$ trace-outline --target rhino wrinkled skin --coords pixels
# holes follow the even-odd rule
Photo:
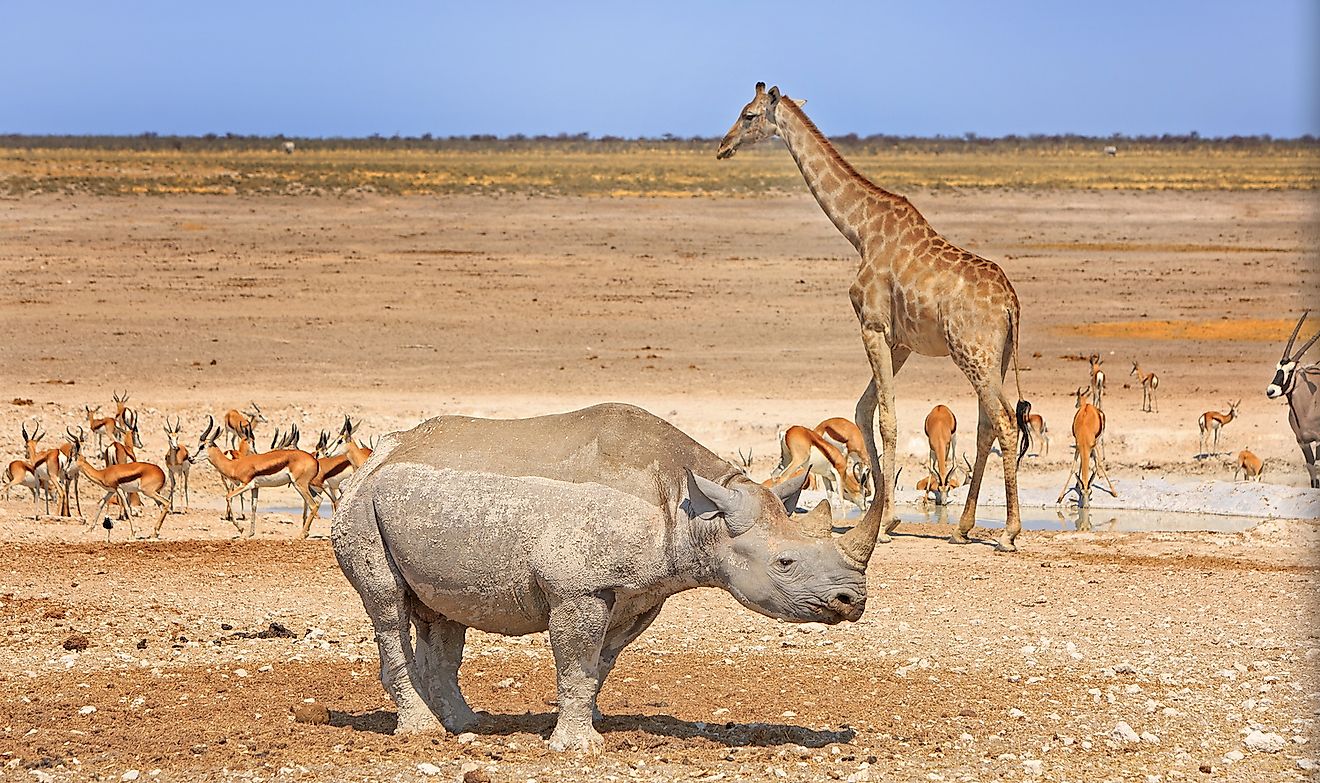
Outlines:
[[[632,406],[609,404],[563,414],[516,420],[437,417],[407,432],[386,436],[372,458],[349,480],[332,526],[333,546],[340,566],[362,600],[376,633],[384,688],[397,705],[399,733],[443,727],[456,733],[472,727],[477,719],[459,689],[457,676],[467,627],[513,636],[548,630],[556,664],[559,717],[549,743],[553,749],[600,750],[601,738],[593,726],[596,696],[622,650],[651,624],[668,596],[697,587],[720,587],[749,609],[787,621],[836,623],[860,618],[865,604],[865,566],[827,535],[806,536],[785,512],[796,505],[800,485],[767,490],[663,420]]]

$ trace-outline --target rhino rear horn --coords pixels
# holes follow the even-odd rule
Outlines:
[[[831,536],[833,531],[833,524],[832,509],[827,499],[822,499],[812,510],[796,518],[804,535],[817,538],[827,538]]]

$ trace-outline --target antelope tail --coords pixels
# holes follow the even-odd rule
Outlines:
[[[1016,422],[1019,433],[1019,449],[1017,459],[1019,464],[1031,446],[1031,433],[1026,421],[1031,411],[1031,403],[1024,398],[1018,362],[1018,318],[1012,310],[1008,310],[1011,356],[1018,397],[1016,408]]]

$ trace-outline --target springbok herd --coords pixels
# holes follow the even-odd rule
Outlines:
[[[268,450],[259,452],[255,434],[256,425],[269,422],[255,401],[246,410],[230,409],[218,423],[210,416],[193,449],[185,445],[181,419],[166,419],[162,429],[169,443],[160,465],[138,459],[137,450],[142,447],[139,414],[128,406],[129,393],[112,395],[116,410],[113,416],[98,417],[100,407],[85,407],[86,426],[66,427],[62,444],[54,448],[41,447],[46,433],[39,422],[20,425],[26,455],[7,464],[3,493],[18,485],[30,489],[36,517],[44,498],[46,514],[50,514],[52,501],[59,516],[82,515],[78,486],[84,476],[104,493],[89,525],[100,519],[108,539],[116,520],[102,514],[116,506],[118,519],[128,522],[131,537],[137,537],[132,518],[142,509],[142,496],[154,502],[158,513],[151,536],[158,539],[165,519],[180,499],[184,511],[190,506],[189,479],[193,463],[202,458],[214,468],[225,490],[226,520],[234,524],[239,536],[255,535],[259,489],[292,486],[304,502],[301,537],[306,537],[324,494],[337,509],[340,483],[371,456],[372,449],[356,440],[355,431],[359,425],[346,415],[337,433],[322,430],[312,451],[299,449],[301,434],[296,424],[274,430]],[[249,495],[246,532],[233,513],[232,500],[237,497],[243,512],[244,495]],[[228,449],[221,449],[215,441],[226,434]],[[90,453],[103,464],[98,468],[87,458]]]

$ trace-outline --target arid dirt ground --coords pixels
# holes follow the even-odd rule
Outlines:
[[[907,526],[870,566],[871,602],[862,623],[823,630],[785,625],[751,614],[720,592],[680,595],[622,660],[602,695],[608,753],[599,759],[549,755],[542,740],[553,722],[553,668],[545,635],[512,640],[473,634],[463,675],[470,702],[493,715],[475,738],[395,737],[367,620],[323,539],[296,543],[292,514],[263,514],[256,541],[231,542],[212,468],[194,467],[191,512],[168,518],[161,543],[129,543],[46,515],[36,522],[25,490],[0,503],[0,761],[3,779],[196,779],[415,780],[433,763],[439,779],[544,780],[697,779],[1021,780],[1307,780],[1320,690],[1315,520],[1269,522],[1246,534],[1024,533],[1018,555],[947,545],[941,526]],[[296,422],[311,434],[349,411],[376,434],[437,414],[532,415],[610,399],[639,403],[726,455],[752,447],[758,478],[777,462],[776,430],[850,412],[867,370],[846,292],[855,264],[848,246],[805,194],[748,198],[36,196],[0,201],[0,451],[19,457],[19,423],[38,416],[52,439],[126,387],[142,417],[146,456],[159,460],[164,417],[182,415],[191,447],[207,416],[256,399],[274,423]],[[1262,394],[1296,314],[1320,292],[1316,202],[1311,192],[940,190],[908,194],[945,236],[1004,265],[1023,300],[1023,384],[1054,436],[1049,457],[1026,462],[1024,486],[1058,489],[1070,458],[1071,391],[1088,380],[1083,354],[1101,352],[1110,376],[1108,462],[1116,483],[1138,474],[1231,481],[1230,453],[1247,446],[1266,459],[1266,482],[1302,487],[1306,477],[1282,408]],[[970,388],[946,360],[912,359],[899,377],[900,462],[914,482],[926,453],[920,419],[938,401],[958,413],[962,448],[972,449],[975,414]],[[1197,415],[1242,398],[1241,418],[1224,428],[1218,456],[1197,461]],[[1159,414],[1143,414],[1130,360],[1161,374]],[[308,698],[330,709],[328,725],[294,723],[289,710]],[[1253,728],[1283,737],[1283,751],[1251,752],[1243,742]],[[1118,721],[1151,736],[1130,744],[1109,739]],[[292,491],[263,491],[263,507],[294,505]],[[275,621],[294,637],[243,638]],[[61,647],[76,632],[88,640],[83,652]],[[97,500],[84,482],[84,511]]]

